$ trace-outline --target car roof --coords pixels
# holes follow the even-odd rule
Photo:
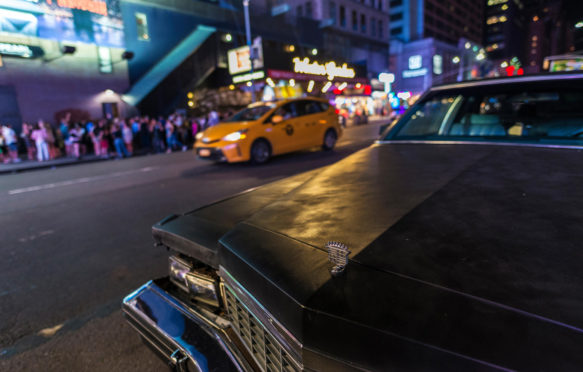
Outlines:
[[[308,96],[306,97],[302,97],[288,98],[281,100],[276,101],[277,104],[283,104],[296,101],[303,100],[311,100],[321,102],[328,102],[326,99],[318,97]]]
[[[500,77],[477,80],[467,81],[438,85],[431,88],[430,91],[438,91],[454,89],[506,85],[518,85],[526,83],[548,82],[552,83],[564,81],[565,82],[575,80],[583,80],[583,73],[577,72],[569,72],[565,73],[551,73],[505,77]]]

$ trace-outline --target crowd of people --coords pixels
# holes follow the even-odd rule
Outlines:
[[[10,124],[0,125],[0,163],[21,162],[23,157],[29,160],[45,161],[63,157],[79,158],[92,154],[105,158],[114,157],[123,158],[137,154],[185,151],[193,145],[197,133],[220,122],[220,115],[212,110],[207,116],[196,118],[189,118],[177,113],[164,117],[155,118],[146,116],[138,116],[126,119],[111,119],[71,121],[68,114],[55,126],[40,119],[36,124],[24,123],[18,135]]]

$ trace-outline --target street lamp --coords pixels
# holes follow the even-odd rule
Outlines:
[[[249,0],[243,0],[244,12],[245,23],[246,35],[247,44],[249,48],[249,53],[251,72],[251,76],[253,76],[254,70],[254,55],[251,40],[250,22],[249,15]],[[255,92],[253,84],[253,79],[251,79],[250,84],[252,94],[251,96],[253,104],[255,101]]]

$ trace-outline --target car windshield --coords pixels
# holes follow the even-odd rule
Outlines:
[[[468,91],[445,91],[430,95],[412,107],[387,135],[384,140],[442,140],[525,142],[548,143],[562,145],[583,145],[583,92],[570,90],[550,90],[538,91],[534,90],[505,92],[501,89],[484,91],[474,90]]]
[[[274,104],[262,104],[246,108],[236,113],[229,118],[222,121],[225,122],[233,122],[248,121],[252,121],[256,120],[260,118],[277,105]]]

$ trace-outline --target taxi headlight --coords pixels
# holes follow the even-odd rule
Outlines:
[[[204,136],[203,132],[198,132],[200,133],[197,133],[195,137],[197,139],[195,140],[199,140]]]
[[[246,133],[247,131],[245,128],[244,130],[240,130],[235,132],[233,132],[223,137],[222,140],[227,141],[237,141],[246,137]]]
[[[208,276],[194,272],[191,264],[175,256],[169,256],[169,272],[170,280],[181,289],[191,295],[197,300],[216,306],[219,306],[217,283],[214,279]]]

